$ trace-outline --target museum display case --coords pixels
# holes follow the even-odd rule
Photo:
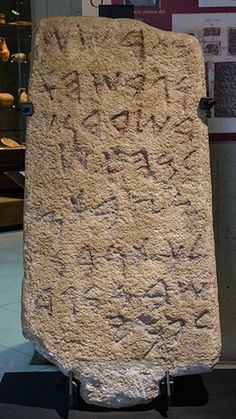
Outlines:
[[[14,148],[25,145],[26,118],[21,114],[19,105],[27,101],[27,92],[29,75],[30,61],[31,35],[30,6],[30,0],[11,0],[5,1],[1,0],[0,3],[0,136],[1,148]]]
[[[14,225],[22,224],[23,202],[23,189],[20,191],[16,183],[12,183],[9,188],[9,179],[6,178],[6,173],[20,171],[24,170],[25,136],[26,130],[26,116],[23,114],[21,105],[28,101],[27,95],[30,66],[31,32],[31,13],[30,0],[0,0],[0,179],[0,228],[6,225]],[[3,222],[6,213],[13,215]]]

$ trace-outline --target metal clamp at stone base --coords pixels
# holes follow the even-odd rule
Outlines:
[[[211,97],[202,97],[200,100],[199,106],[201,110],[210,110],[216,105],[216,101]]]
[[[168,411],[168,407],[172,405],[172,397],[174,393],[174,380],[172,376],[171,378],[169,371],[167,370],[165,374],[165,378],[161,381],[161,392],[162,396],[164,396],[166,400],[166,405]]]
[[[32,102],[26,102],[28,103],[23,103],[17,108],[17,112],[18,110],[22,115],[23,116],[32,116],[34,112],[34,107]]]
[[[77,403],[78,395],[77,384],[73,379],[73,373],[71,372],[69,372],[68,389],[68,401],[69,409],[72,409],[76,407]]]

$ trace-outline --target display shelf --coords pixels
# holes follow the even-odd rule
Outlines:
[[[23,215],[23,199],[21,198],[9,197],[0,197],[0,229],[5,228],[11,225],[12,226],[17,226],[22,225]]]
[[[1,172],[10,171],[23,171],[25,167],[25,146],[23,145],[20,147],[16,148],[12,148],[0,147],[0,166]]]
[[[32,22],[27,22],[30,24],[20,24],[11,22],[1,23],[0,21],[0,28],[7,26],[8,27],[14,27],[22,29],[31,29],[32,24],[30,23]]]
[[[30,0],[7,0],[9,1],[0,0],[0,18],[6,21],[0,24],[0,37],[2,44],[0,43],[0,93],[6,93],[14,98],[13,103],[8,106],[0,101],[0,139],[4,137],[10,138],[20,143],[25,143],[26,119],[21,113],[16,111],[20,104],[20,94],[23,90],[27,93],[30,70],[30,63],[31,35],[31,19]],[[5,63],[4,58],[1,52],[4,48],[8,50],[10,54],[9,58]],[[20,53],[25,54],[21,62],[16,55]],[[27,26],[22,26],[23,22],[27,22]],[[3,170],[0,165],[0,172]]]
[[[0,18],[3,19],[0,24],[0,175],[5,180],[11,178],[14,186],[8,190],[0,185],[0,229],[13,228],[23,223],[23,184],[20,172],[24,171],[25,148],[26,117],[22,113],[18,111],[20,103],[19,96],[25,88],[27,93],[30,70],[31,28],[31,24],[28,26],[21,26],[22,21],[30,22],[31,19],[30,0],[0,0]],[[20,146],[13,148],[6,147],[15,143],[10,140],[16,141]],[[17,53],[25,54],[22,59],[18,60]],[[18,25],[12,23],[18,21]]]

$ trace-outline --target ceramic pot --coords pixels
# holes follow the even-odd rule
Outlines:
[[[22,146],[17,142],[14,140],[13,140],[10,138],[3,137],[0,141],[4,146],[13,148],[18,147]]]
[[[5,107],[11,107],[14,101],[14,97],[11,94],[7,93],[0,93],[0,106]]]
[[[21,52],[17,53],[11,55],[11,59],[15,62],[24,63],[24,62],[26,59],[26,54]]]
[[[0,59],[2,62],[6,62],[8,61],[10,56],[10,52],[7,46],[5,38],[0,37]]]
[[[19,102],[20,104],[25,103],[29,102],[28,101],[27,92],[26,94],[26,89],[24,88],[19,88],[18,90]]]

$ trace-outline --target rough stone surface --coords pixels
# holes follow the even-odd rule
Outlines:
[[[25,236],[25,276],[23,286],[23,328],[25,336],[33,341],[38,351],[51,360],[66,374],[71,370],[81,383],[81,393],[86,401],[102,406],[121,407],[149,401],[158,395],[160,380],[167,369],[174,375],[208,371],[218,359],[220,348],[220,336],[212,219],[210,173],[207,128],[198,115],[199,99],[205,95],[203,59],[198,41],[192,36],[159,31],[136,20],[77,18],[46,18],[39,22],[36,33],[33,66],[30,84],[30,98],[36,109],[28,124],[26,163]]]

